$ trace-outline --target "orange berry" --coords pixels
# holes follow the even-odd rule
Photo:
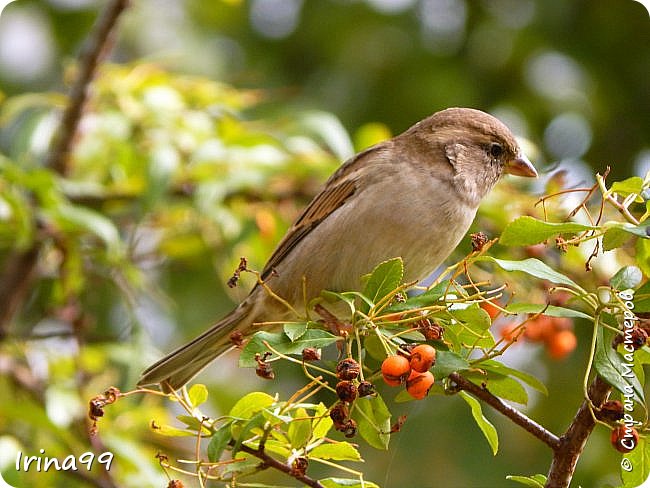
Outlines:
[[[552,358],[559,359],[563,359],[575,349],[577,345],[577,339],[574,333],[569,330],[563,330],[556,333],[550,338],[547,341],[547,352]]]
[[[618,425],[611,433],[610,439],[611,443],[616,450],[622,453],[628,453],[635,449],[639,440],[639,435],[634,427],[628,427],[624,425]]]
[[[410,366],[412,370],[422,373],[429,370],[435,362],[436,356],[436,350],[431,346],[427,344],[420,344],[413,348],[411,352]]]
[[[501,327],[499,332],[502,338],[507,341],[510,342],[514,340],[516,336],[520,329],[518,329],[519,325],[515,322],[508,322]]]
[[[496,306],[497,302],[488,300],[489,301],[482,301],[479,306],[486,312],[487,312],[491,319],[495,319],[501,312],[501,310]]]
[[[412,371],[407,380],[406,387],[408,394],[415,399],[424,399],[433,385],[435,380],[433,374],[429,371],[422,373],[416,371]]]
[[[390,386],[398,386],[404,382],[408,377],[411,370],[409,362],[405,357],[398,355],[394,355],[386,358],[381,365],[381,369],[384,381],[384,382]]]
[[[532,342],[541,342],[545,341],[553,335],[554,329],[551,317],[545,315],[541,315],[536,318],[527,322],[525,325],[525,329],[524,336]]]

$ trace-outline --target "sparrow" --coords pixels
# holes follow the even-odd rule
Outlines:
[[[396,257],[403,258],[405,282],[422,280],[434,271],[453,251],[469,229],[480,203],[504,173],[528,177],[537,177],[535,168],[522,152],[511,131],[501,121],[483,111],[467,108],[450,108],[435,113],[412,126],[401,134],[368,148],[345,162],[335,171],[289,229],[267,262],[260,276],[274,292],[300,311],[323,290],[344,291],[360,289],[362,277],[383,261]],[[166,393],[181,388],[213,360],[233,347],[231,334],[238,331],[244,337],[249,336],[264,322],[286,320],[290,311],[258,283],[243,302],[205,332],[148,367],[142,374],[137,386],[159,384]]]

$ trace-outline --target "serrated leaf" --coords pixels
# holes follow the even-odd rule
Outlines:
[[[341,461],[363,461],[359,452],[352,444],[345,442],[337,442],[335,443],[324,443],[309,451],[309,457],[312,458],[327,459]]]
[[[323,403],[319,403],[315,409],[314,414],[314,418],[312,422],[312,438],[315,440],[321,439],[325,437],[333,426],[333,423],[327,412],[329,412],[327,408]]]
[[[632,389],[634,400],[639,403],[644,403],[644,395],[643,388],[634,374],[632,370],[632,364],[625,361],[618,352],[611,347],[614,334],[611,330],[599,327],[597,333],[597,342],[594,360],[594,365],[599,375],[609,384],[623,394],[628,394],[627,390]]]
[[[610,191],[619,195],[625,197],[631,194],[638,194],[634,201],[639,203],[643,202],[643,198],[639,195],[642,193],[644,180],[638,176],[634,176],[623,180],[614,182],[611,187]]]
[[[210,462],[217,462],[228,445],[228,444],[232,438],[231,435],[230,423],[226,423],[217,430],[212,437],[208,445],[207,450],[208,458]]]
[[[479,368],[498,373],[503,375],[510,376],[520,379],[531,387],[545,395],[548,395],[548,391],[545,385],[538,379],[530,374],[507,366],[497,361],[491,360],[481,362],[478,366]]]
[[[477,304],[473,304],[465,308],[452,310],[448,311],[453,316],[457,323],[451,324],[445,328],[445,336],[449,341],[458,346],[489,348],[495,345],[495,341],[490,331],[491,321],[488,313]]]
[[[562,234],[573,234],[597,229],[597,227],[571,222],[559,223],[546,222],[530,216],[522,216],[507,225],[503,231],[499,240],[499,244],[510,246],[525,246],[537,244],[545,241],[551,237]]]
[[[358,431],[366,442],[376,449],[387,450],[390,438],[390,424],[391,414],[380,395],[374,397],[366,397],[357,399],[354,405],[352,416],[358,424]]]
[[[640,284],[643,278],[643,274],[639,268],[635,266],[625,266],[617,271],[615,275],[610,280],[610,286],[617,290],[635,289]]]
[[[439,300],[444,296],[446,290],[449,285],[449,281],[447,280],[440,283],[423,293],[408,298],[405,302],[395,303],[386,309],[383,313],[393,313],[417,309],[438,304]]]
[[[573,288],[579,289],[579,287],[574,281],[562,274],[549,267],[549,266],[535,258],[529,258],[521,261],[505,260],[498,259],[491,256],[480,256],[476,261],[486,261],[493,262],[506,271],[518,271],[523,272],[540,279],[549,281],[556,284],[561,284],[569,286]]]
[[[593,318],[585,313],[575,310],[563,307],[543,304],[521,303],[514,303],[507,306],[506,310],[514,314],[526,313],[533,314],[542,312],[546,315],[554,317],[581,318],[590,320]]]
[[[364,480],[363,483],[358,479],[332,478],[334,477],[318,480],[324,488],[380,488],[378,484]]]
[[[299,323],[288,323],[284,324],[283,329],[286,335],[292,342],[302,337],[307,330],[307,322],[301,322]]]
[[[298,408],[295,413],[295,417],[291,421],[287,430],[287,435],[291,444],[291,447],[295,449],[301,449],[306,445],[312,435],[311,428],[311,420],[304,408]]]
[[[623,483],[622,488],[635,488],[643,486],[650,475],[650,443],[644,437],[640,437],[635,449],[629,453],[625,454],[623,458],[627,459],[627,462],[621,462],[621,476]],[[622,467],[625,466],[631,466],[632,470],[627,470]]]
[[[246,395],[237,401],[230,411],[228,416],[238,419],[249,419],[254,414],[270,406],[275,402],[275,398],[268,394],[263,392],[251,392]]]
[[[393,291],[401,284],[403,278],[404,268],[403,262],[401,258],[397,257],[380,263],[372,272],[364,288],[363,295],[367,297],[374,304]],[[361,310],[366,314],[370,308],[366,303],[361,303]]]
[[[464,375],[467,379],[480,386],[485,385],[488,391],[494,395],[503,399],[521,404],[526,405],[528,401],[528,396],[524,387],[516,380],[508,376],[489,371],[487,375],[473,372],[466,372]]]
[[[452,373],[466,370],[470,368],[470,364],[465,359],[455,352],[438,350],[436,352],[436,362],[431,371],[435,378],[438,380],[446,377]]]
[[[202,384],[195,384],[190,387],[188,393],[188,397],[193,408],[195,408],[199,406],[207,400],[208,396],[208,391],[206,386]]]
[[[300,354],[303,349],[311,347],[318,349],[330,345],[337,341],[337,337],[326,331],[319,329],[308,329],[300,338],[294,341],[290,340],[285,333],[273,333],[264,331],[260,331],[254,334],[242,351],[239,358],[239,367],[254,367],[258,364],[255,359],[255,354],[263,354],[269,350],[263,342],[269,343],[274,349],[283,354]]]
[[[495,428],[483,414],[480,402],[465,392],[461,391],[459,394],[466,402],[470,407],[473,418],[488,442],[494,455],[496,455],[498,451],[498,435]]]
[[[525,476],[518,476],[512,475],[506,476],[507,481],[508,480],[517,482],[525,486],[533,488],[543,488],[546,483],[546,476],[541,474],[537,474],[529,477]]]

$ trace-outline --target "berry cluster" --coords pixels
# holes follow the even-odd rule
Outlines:
[[[435,363],[436,353],[435,349],[431,346],[427,344],[420,344],[410,349],[409,358],[399,354],[390,356],[385,359],[381,366],[381,370],[384,382],[390,386],[399,386],[405,383],[407,392],[415,399],[424,399],[433,385],[435,380],[434,376],[429,370]]]
[[[340,361],[336,367],[336,373],[339,380],[335,388],[338,397],[340,401],[330,410],[330,417],[334,424],[335,429],[343,433],[347,437],[354,437],[357,430],[357,424],[350,416],[349,404],[353,403],[357,398],[371,395],[375,392],[373,384],[367,381],[359,381],[359,377],[361,370],[359,363],[355,360],[351,358],[347,358]]]

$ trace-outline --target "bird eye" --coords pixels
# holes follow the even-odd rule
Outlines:
[[[503,148],[501,144],[497,143],[492,143],[489,148],[490,155],[495,159],[500,157],[503,153]]]

